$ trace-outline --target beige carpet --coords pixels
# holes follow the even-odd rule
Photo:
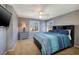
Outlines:
[[[27,39],[23,40],[18,40],[16,47],[14,51],[11,51],[6,54],[10,55],[39,55],[40,53],[38,49],[33,42],[33,39]]]
[[[23,40],[18,40],[16,47],[14,50],[15,51],[10,51],[6,54],[9,55],[40,55],[40,53],[38,49],[35,44],[34,45],[33,39],[27,39]],[[79,55],[79,48],[71,47],[73,48],[69,48],[62,51],[58,53],[55,54],[58,55]]]
[[[69,48],[57,53],[55,54],[58,55],[79,55],[79,48],[73,47],[71,48]]]

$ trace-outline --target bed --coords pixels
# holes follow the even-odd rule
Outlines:
[[[51,28],[53,29],[48,32],[39,32],[34,34],[34,37],[33,35],[35,45],[37,46],[40,51],[42,55],[47,55],[54,54],[62,50],[73,46],[74,44],[74,25],[68,25],[64,26],[54,26]],[[69,35],[67,35],[67,33],[65,34],[61,34],[64,33],[63,30],[71,30],[70,34],[69,33],[68,34],[69,34]],[[62,32],[62,33],[56,32],[58,31]],[[70,38],[71,37],[70,39],[69,36],[70,35]]]

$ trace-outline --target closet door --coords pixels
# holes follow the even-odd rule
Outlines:
[[[6,50],[6,29],[5,28],[1,26],[0,29],[0,54],[4,54]]]

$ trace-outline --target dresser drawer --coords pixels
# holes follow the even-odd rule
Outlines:
[[[19,35],[20,40],[25,39],[27,39],[29,35],[29,33],[27,32],[20,32]]]

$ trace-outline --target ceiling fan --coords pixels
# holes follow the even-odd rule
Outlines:
[[[44,16],[49,16],[49,14],[47,13],[44,12],[46,11],[40,10],[38,14],[39,16],[39,18],[46,17]]]

